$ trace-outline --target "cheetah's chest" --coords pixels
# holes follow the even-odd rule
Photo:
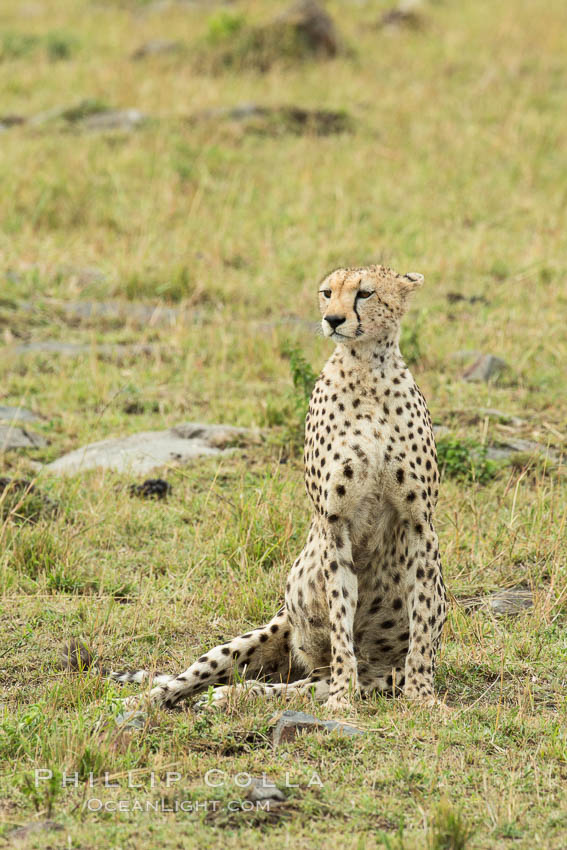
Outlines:
[[[331,381],[329,387],[315,388],[306,422],[306,433],[304,459],[306,488],[318,512],[325,513],[329,503],[329,497],[334,492],[340,495],[352,494],[358,503],[358,516],[362,519],[360,512],[373,512],[382,499],[379,472],[386,449],[387,437],[386,423],[374,392],[370,393],[366,387],[354,385],[356,392],[352,392],[350,385],[335,384]],[[360,505],[359,492],[365,492],[364,503]]]

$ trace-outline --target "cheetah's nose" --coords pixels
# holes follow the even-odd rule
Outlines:
[[[339,325],[345,322],[346,317],[337,315],[329,315],[324,318],[334,331]]]

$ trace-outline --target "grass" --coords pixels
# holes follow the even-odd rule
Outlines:
[[[51,819],[64,831],[29,834],[28,847],[78,847],[320,847],[322,840],[350,848],[560,850],[566,845],[566,483],[564,467],[521,457],[495,468],[483,466],[483,446],[517,435],[565,451],[567,428],[564,397],[566,274],[564,163],[567,105],[563,74],[567,40],[560,1],[425,3],[423,29],[382,30],[374,26],[389,3],[328,3],[348,50],[331,60],[274,61],[267,70],[195,72],[191,53],[271,20],[280,4],[241,1],[227,16],[195,4],[171,4],[153,12],[151,3],[50,0],[26,17],[15,3],[1,12],[2,114],[26,118],[57,109],[60,121],[16,124],[2,133],[0,224],[0,403],[31,407],[45,418],[30,427],[47,437],[48,448],[0,455],[0,476],[35,481],[33,494],[6,488],[0,496],[0,830]],[[269,720],[280,706],[238,700],[224,713],[154,712],[141,732],[121,731],[114,722],[122,690],[93,673],[73,676],[58,668],[59,644],[80,635],[106,664],[178,671],[208,647],[267,619],[280,603],[287,570],[304,540],[309,516],[299,450],[307,389],[329,353],[328,343],[314,332],[316,283],[330,267],[378,260],[427,277],[406,321],[402,344],[437,424],[446,426],[445,468],[437,520],[446,579],[453,601],[438,667],[437,690],[452,709],[447,715],[379,697],[356,706],[351,719],[369,731],[352,741],[312,734],[272,751]],[[183,422],[205,421],[266,428],[263,445],[160,473],[174,486],[167,501],[148,501],[129,495],[132,478],[103,472],[55,480],[37,466],[87,442]],[[351,133],[250,133],[237,122],[187,120],[201,111],[244,103],[348,112]],[[535,607],[515,618],[496,618],[483,608],[467,613],[457,600],[519,585],[533,590]],[[65,303],[110,300],[177,307],[179,314],[162,324],[127,314],[76,316]],[[247,810],[237,774],[272,777],[289,796],[279,813]],[[137,108],[151,119],[134,132],[92,133],[81,128],[83,115],[101,108]],[[461,376],[474,350],[505,358],[511,370],[502,383],[468,384]],[[44,340],[89,344],[90,350],[78,356],[15,352],[16,345]],[[141,43],[177,39],[188,49],[135,61],[129,58]],[[160,810],[89,811],[88,799],[150,803]],[[113,343],[151,343],[145,354],[95,349]],[[118,789],[84,782],[105,772]],[[53,771],[53,780],[33,784],[36,768]],[[56,781],[63,772],[78,775],[77,786]],[[294,707],[325,714],[305,698]]]
[[[453,437],[441,437],[437,441],[438,462],[442,476],[454,477],[463,480],[472,480],[484,484],[496,475],[498,471],[498,464],[486,457],[487,451],[486,446],[473,440],[464,440]]]

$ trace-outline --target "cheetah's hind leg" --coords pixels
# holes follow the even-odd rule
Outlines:
[[[231,640],[212,649],[202,656],[180,675],[168,677],[165,681],[161,677],[158,683],[150,692],[150,700],[157,705],[172,707],[181,701],[207,689],[212,685],[229,684],[235,672],[248,674],[279,676],[284,682],[293,675],[291,668],[289,638],[290,629],[287,613],[284,606],[269,623]]]

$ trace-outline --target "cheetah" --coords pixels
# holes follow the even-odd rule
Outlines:
[[[285,588],[285,603],[271,621],[210,650],[178,676],[154,676],[150,699],[157,704],[170,707],[185,699],[208,689],[200,703],[222,706],[236,690],[269,697],[307,694],[336,712],[350,706],[355,696],[381,692],[432,703],[436,655],[446,615],[446,595],[433,517],[439,482],[435,444],[429,410],[401,355],[399,345],[400,322],[412,292],[423,284],[422,274],[399,274],[387,267],[374,265],[360,268],[339,268],[325,276],[318,293],[323,335],[337,345],[313,388],[305,425],[304,467],[306,488],[312,507],[312,521],[305,546],[291,567]],[[146,672],[110,674],[117,681],[143,682],[152,677]]]

